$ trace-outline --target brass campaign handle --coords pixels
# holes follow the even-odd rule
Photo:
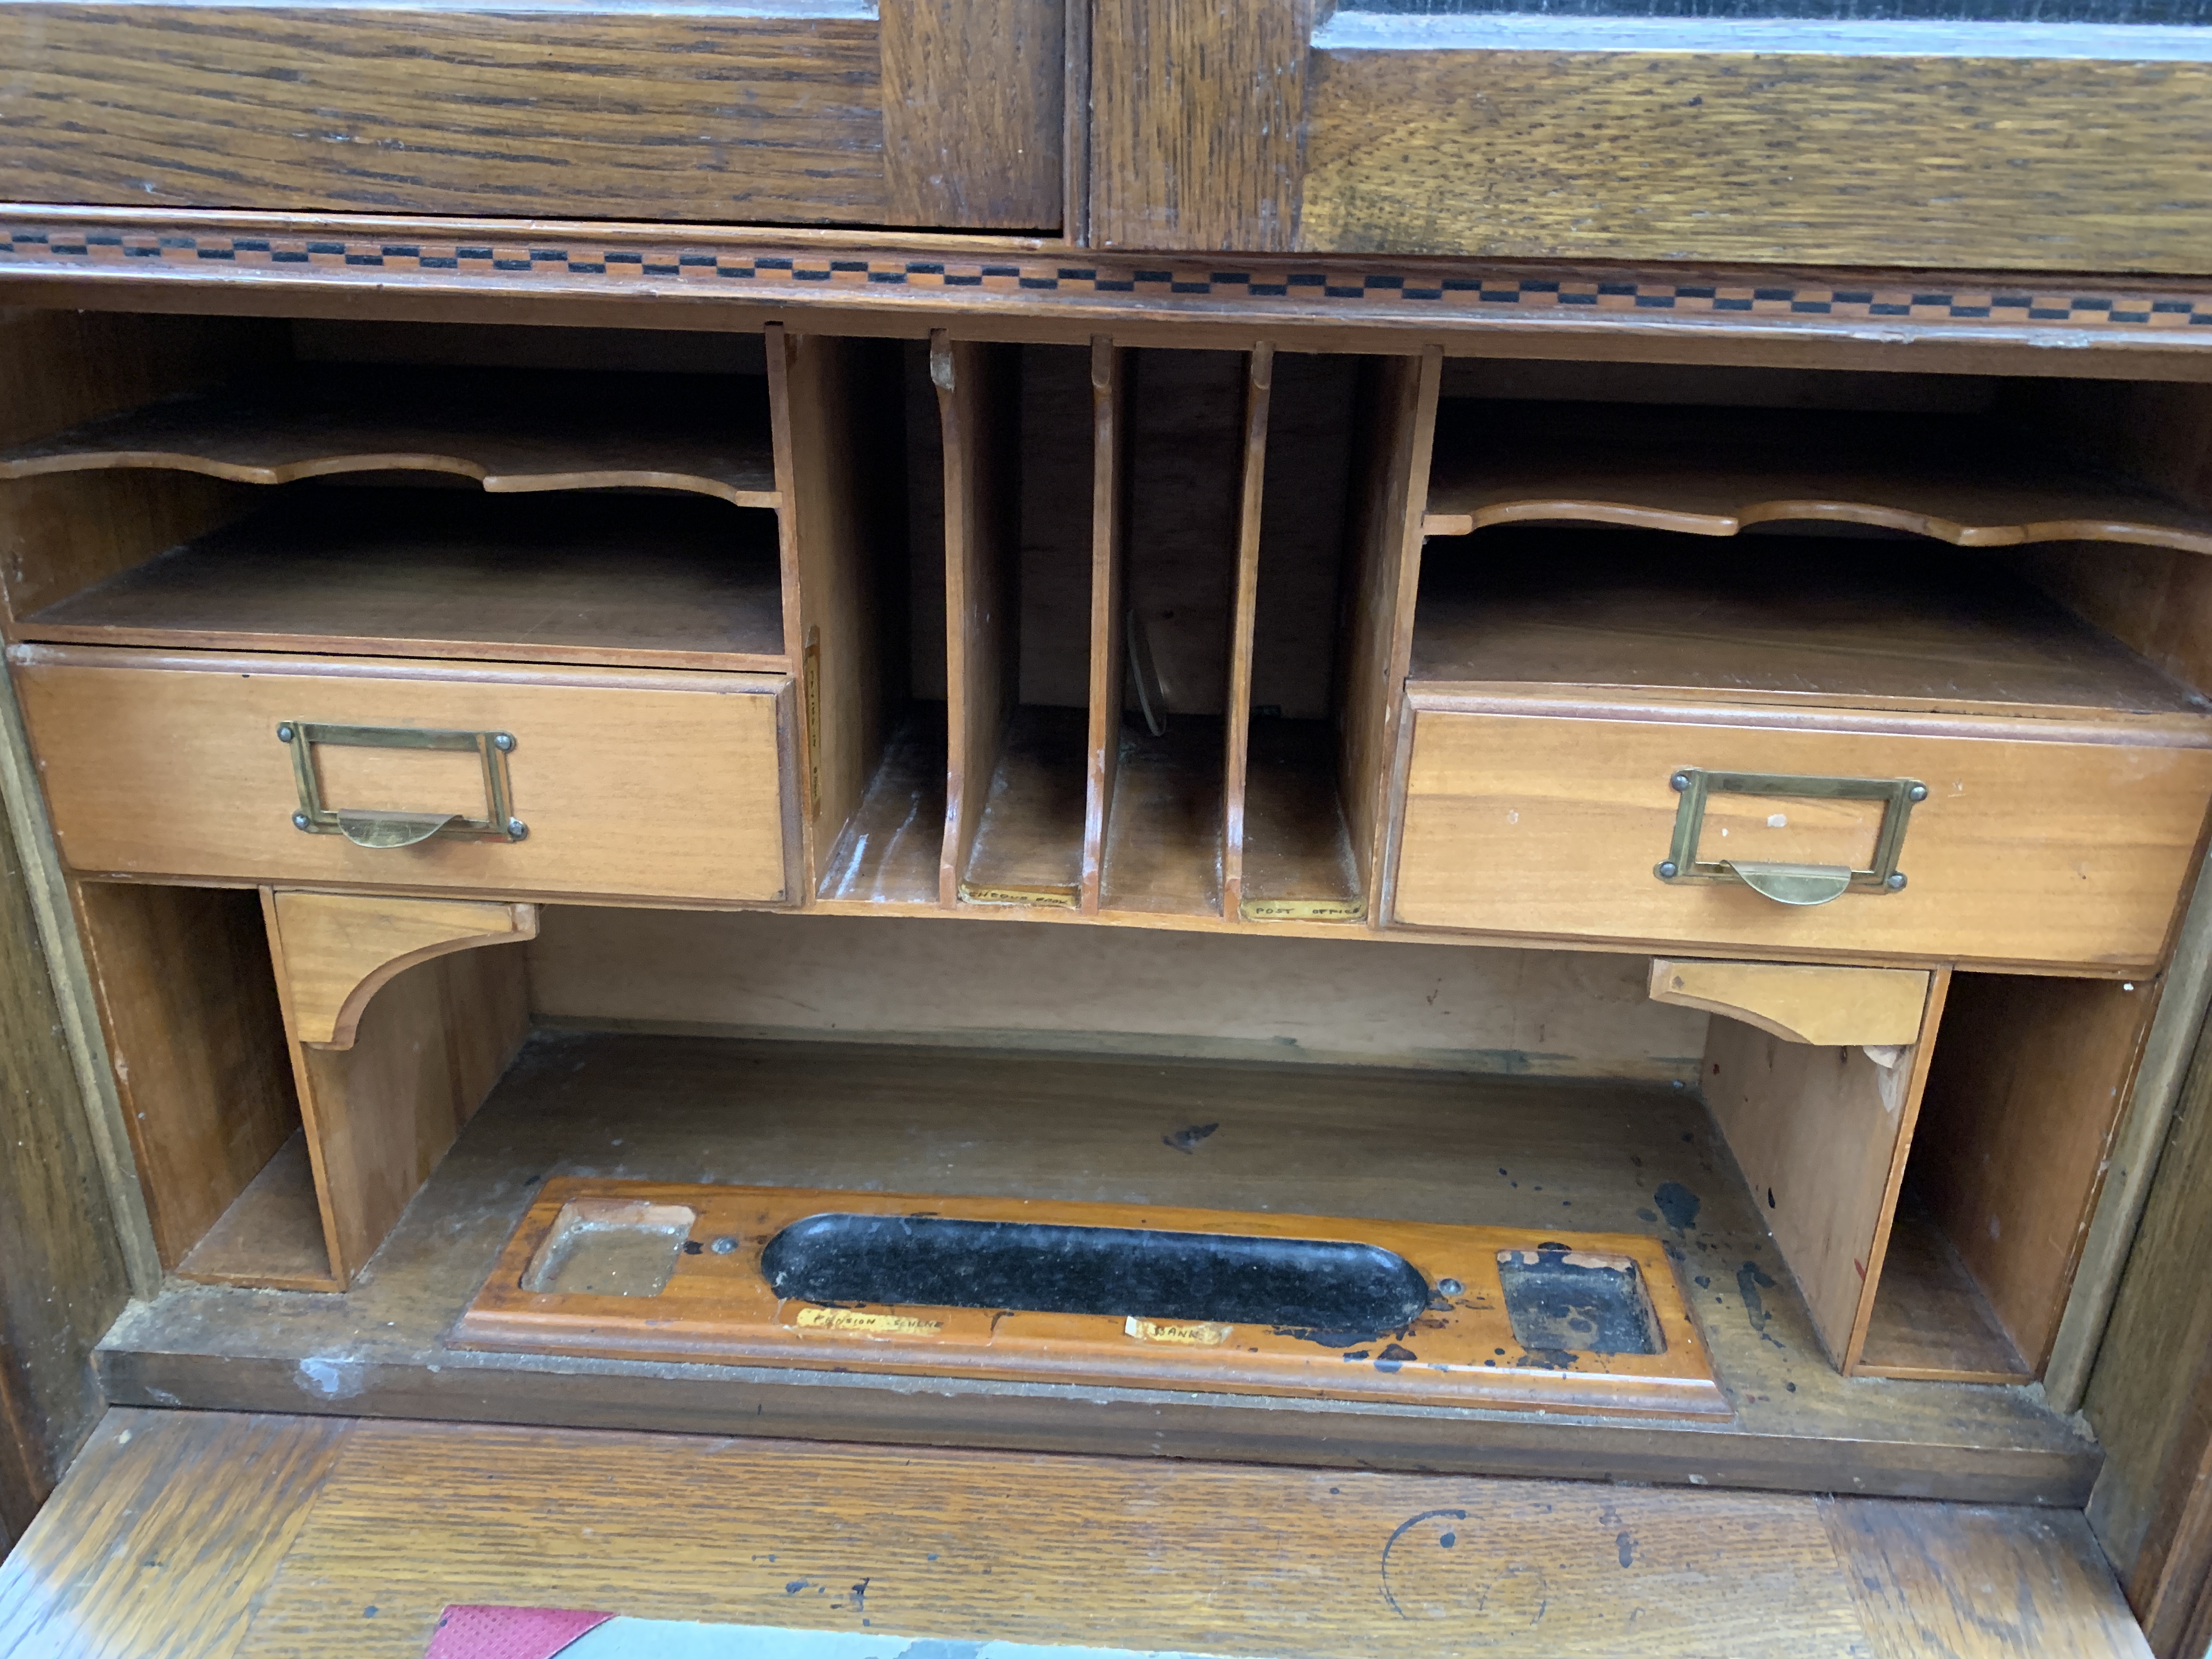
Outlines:
[[[1879,779],[1737,773],[1685,767],[1671,774],[1669,785],[1680,796],[1671,849],[1654,873],[1667,882],[1732,882],[1746,885],[1774,902],[1799,908],[1830,902],[1852,889],[1879,893],[1903,890],[1907,878],[1897,868],[1912,806],[1928,798],[1927,786],[1915,779]],[[1697,857],[1707,801],[1713,793],[1802,798],[1878,799],[1885,802],[1882,823],[1868,867],[1764,862],[1729,859],[1701,860]]]
[[[458,839],[519,842],[527,835],[527,826],[514,814],[507,760],[517,742],[508,732],[365,726],[288,720],[278,723],[276,735],[289,747],[299,799],[291,823],[302,832],[343,835],[356,845],[368,848],[405,848],[438,836]],[[323,801],[313,751],[319,745],[476,752],[482,761],[486,815],[479,819],[461,814],[332,808]]]

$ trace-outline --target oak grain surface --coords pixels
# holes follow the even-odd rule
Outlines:
[[[292,210],[878,224],[904,222],[887,186],[878,24],[872,18],[533,9],[20,4],[0,12],[14,74],[0,106],[9,139],[0,193],[16,200]]]
[[[1990,1659],[2014,1654],[2045,1659],[2148,1659],[2151,1650],[2121,1602],[2108,1565],[2082,1516],[2076,1512],[1983,1508],[1831,1498],[1819,1501],[1875,1659]]]
[[[642,1617],[974,1641],[1174,1648],[1280,1659],[1425,1659],[1434,1654],[1847,1659],[2142,1659],[2148,1653],[2076,1512],[1234,1465],[122,1409],[113,1413],[27,1546],[0,1570],[0,1649],[12,1659],[259,1659],[332,1654],[417,1659],[446,1604],[502,1601],[600,1609]]]
[[[1782,261],[1856,264],[2201,272],[2212,268],[2203,104],[2212,91],[2212,64],[2076,59],[1579,51],[1316,50],[1304,96],[1307,139],[1296,243],[1225,243],[1360,253]]]
[[[1625,1639],[1649,1656],[1854,1656],[1858,1623],[1813,1500],[1771,1496],[1667,1493],[1583,1486],[1079,1459],[362,1424],[337,1482],[311,1516],[240,1656],[417,1654],[444,1603],[508,1600],[522,1584],[540,1601],[654,1616],[940,1637],[1334,1659],[1409,1659],[1467,1649],[1531,1656],[1617,1655]]]
[[[70,1473],[63,1494],[0,1569],[0,1652],[13,1659],[233,1659],[355,1426],[348,1419],[128,1410],[109,1412]]]

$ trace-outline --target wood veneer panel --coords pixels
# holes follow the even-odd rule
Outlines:
[[[2212,64],[2192,62],[1768,52],[1751,76],[1735,51],[1450,49],[1332,49],[1326,33],[1316,45],[1305,97],[1303,208],[1295,242],[1214,244],[1364,252],[1765,261],[1873,265],[2202,272],[2212,260],[2199,206],[2208,154],[2197,112],[2212,91]]]
[[[394,11],[367,7],[107,6],[18,3],[0,13],[16,73],[2,108],[15,137],[0,184],[10,199],[288,210],[794,223],[917,223],[886,183],[878,26],[872,16],[483,9]]]

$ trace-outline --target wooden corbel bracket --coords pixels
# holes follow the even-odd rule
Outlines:
[[[398,899],[380,896],[284,891],[272,895],[272,922],[277,937],[285,1004],[296,1041],[307,1048],[342,1050],[352,1048],[363,1012],[378,990],[408,968],[446,954],[534,938],[538,930],[537,906],[473,901]]]
[[[1649,993],[1653,1000],[1721,1014],[1795,1043],[1892,1050],[1918,1041],[1930,984],[1928,971],[1747,962],[1653,958],[1650,966]]]

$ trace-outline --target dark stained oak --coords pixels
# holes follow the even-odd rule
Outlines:
[[[1310,54],[1296,240],[1224,244],[1358,253],[1773,261],[1978,268],[2203,271],[2212,259],[2206,216],[2209,152],[2200,111],[2212,91],[2212,64],[2059,58],[1629,50],[1331,49],[1326,33]],[[1280,235],[1267,218],[1247,212],[1249,234]],[[1289,13],[1299,0],[1273,0],[1267,12]]]
[[[853,8],[789,15],[534,9],[29,4],[0,7],[0,52],[15,69],[0,100],[0,195],[17,200],[309,211],[582,216],[808,224],[902,222],[887,181],[878,23]]]

